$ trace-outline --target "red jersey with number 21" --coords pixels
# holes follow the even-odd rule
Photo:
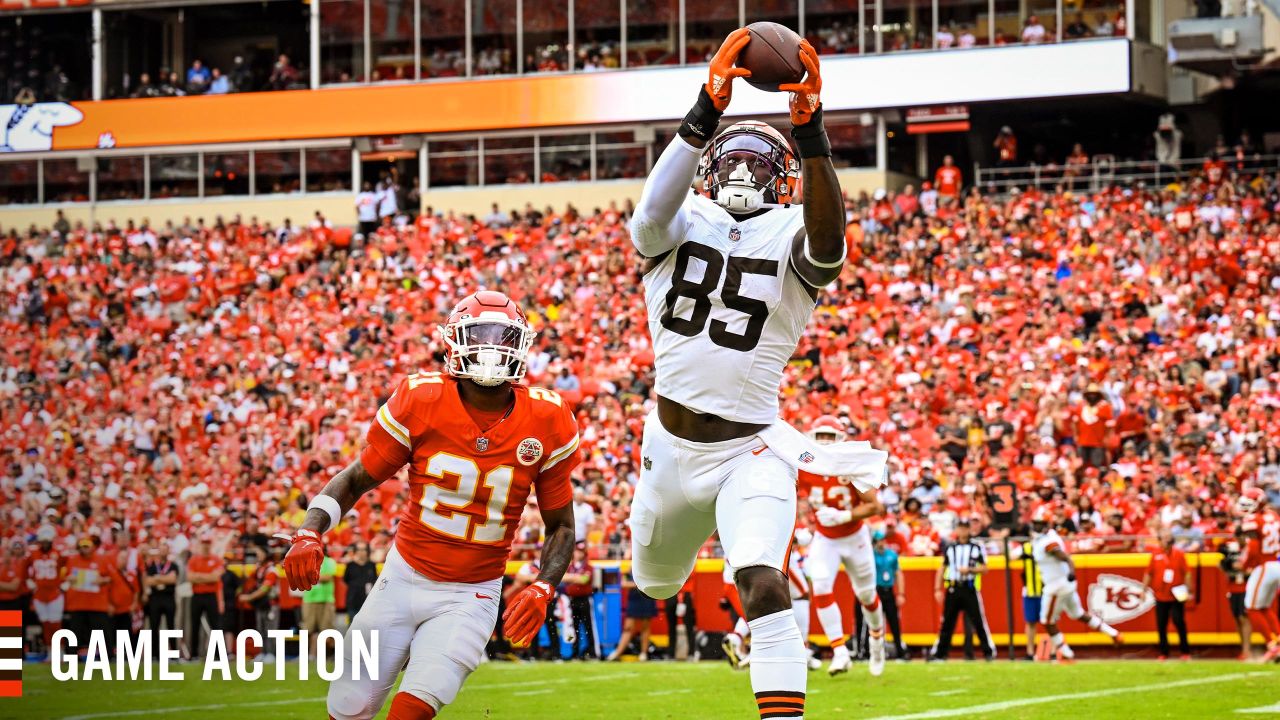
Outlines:
[[[819,507],[828,506],[843,510],[852,510],[861,503],[861,499],[850,481],[839,477],[817,475],[800,470],[798,474],[798,490],[800,497],[806,498],[815,512]],[[829,527],[815,523],[817,532],[829,538],[841,538],[850,536],[860,530],[863,524],[863,520],[855,520],[848,523]]]
[[[396,531],[395,545],[410,567],[439,582],[484,582],[501,576],[528,496],[535,489],[542,510],[560,509],[572,501],[570,474],[579,461],[577,423],[568,405],[554,391],[514,384],[515,403],[509,414],[487,428],[478,427],[459,395],[458,379],[437,373],[421,373],[404,378],[371,424],[361,461],[372,477],[382,481],[409,463],[410,500]]]

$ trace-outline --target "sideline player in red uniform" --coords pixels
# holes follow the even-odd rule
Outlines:
[[[65,598],[62,584],[66,569],[66,559],[52,547],[57,533],[51,526],[44,526],[37,531],[37,549],[31,556],[27,565],[29,585],[34,589],[32,605],[43,631],[42,639],[45,648],[51,647],[53,633],[61,628],[65,605]]]
[[[304,591],[317,581],[324,552],[321,538],[368,492],[409,464],[410,498],[380,576],[347,634],[379,632],[379,679],[353,678],[352,642],[346,643],[346,675],[330,684],[327,712],[337,720],[372,718],[380,711],[403,666],[404,678],[391,704],[388,720],[428,720],[454,700],[466,677],[477,667],[496,622],[504,566],[528,495],[535,488],[546,531],[538,579],[512,598],[503,617],[505,634],[515,645],[528,645],[543,623],[555,589],[573,557],[574,533],[570,473],[577,464],[578,430],[572,411],[554,391],[520,385],[535,334],[514,302],[500,292],[480,291],[460,301],[440,331],[448,347],[447,374],[419,373],[404,378],[376,415],[360,458],[336,475],[312,502],[283,564],[291,588]]]
[[[1255,487],[1244,492],[1237,502],[1237,509],[1244,517],[1240,528],[1247,538],[1241,562],[1242,568],[1248,575],[1245,593],[1245,604],[1252,625],[1262,633],[1266,641],[1267,649],[1262,658],[1264,662],[1280,660],[1280,623],[1272,607],[1280,588],[1280,529],[1280,517],[1268,507],[1265,494]]]
[[[876,588],[874,553],[869,529],[863,521],[884,512],[876,490],[860,491],[846,478],[815,475],[801,470],[798,475],[798,493],[807,499],[815,514],[817,533],[808,549],[807,568],[813,584],[813,598],[820,624],[833,650],[833,657],[827,671],[831,676],[847,671],[853,663],[845,643],[844,617],[836,601],[834,586],[842,561],[868,626],[869,645],[869,671],[874,676],[882,675],[885,663],[884,632],[884,615]],[[816,419],[809,429],[810,435],[821,445],[844,440],[846,432],[840,420],[832,416],[823,416]]]

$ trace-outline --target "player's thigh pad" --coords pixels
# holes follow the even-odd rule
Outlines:
[[[427,579],[413,572],[393,547],[370,594],[346,631],[344,673],[340,678],[331,682],[328,695],[328,713],[337,720],[363,720],[374,717],[382,707],[408,657],[420,620],[413,610],[429,602],[430,590],[426,587]],[[370,678],[363,670],[359,679],[354,678],[355,656],[353,636],[356,632],[362,634],[366,645],[372,647],[373,634],[377,633],[377,652],[375,658],[378,670],[377,679]]]
[[[38,619],[42,623],[58,623],[62,622],[64,612],[65,596],[60,595],[53,600],[47,602],[33,601],[33,607]]]
[[[484,583],[466,584],[441,583],[442,588],[452,586],[452,597],[442,598],[443,610],[420,625],[412,641],[408,663],[399,690],[420,698],[437,710],[453,702],[466,679],[478,666],[484,654],[486,644],[495,627],[501,590],[501,579]]]
[[[875,577],[875,560],[868,526],[864,523],[860,529],[843,540],[844,552],[842,559],[850,578],[853,589],[860,603],[865,604],[872,604],[876,596]]]
[[[1063,612],[1070,618],[1075,619],[1079,619],[1085,616],[1086,612],[1081,601],[1077,583],[1072,582],[1068,584],[1068,588],[1060,597],[1060,602],[1063,608]]]
[[[794,530],[796,513],[796,472],[770,451],[766,450],[758,455],[747,452],[734,459],[724,477],[716,504],[716,515],[721,540],[729,563],[736,569],[762,565],[784,571],[786,556]]]
[[[1041,624],[1056,624],[1058,620],[1066,609],[1068,601],[1066,587],[1056,586],[1051,588],[1045,586],[1041,602]]]
[[[840,553],[838,545],[839,539],[833,539],[817,533],[808,549],[805,566],[811,580],[815,597],[832,594],[834,588],[835,580],[840,566]]]
[[[699,492],[695,462],[686,457],[689,453],[683,442],[666,432],[654,412],[647,418],[642,443],[642,470],[632,503],[630,522],[632,538],[632,575],[637,585],[647,596],[661,599],[673,596],[692,573],[698,550],[715,529],[714,484],[710,479],[706,493]],[[705,493],[705,506],[699,503]]]
[[[1280,587],[1280,562],[1268,562],[1254,568],[1246,582],[1245,600],[1247,608],[1253,610],[1267,610],[1273,602]]]

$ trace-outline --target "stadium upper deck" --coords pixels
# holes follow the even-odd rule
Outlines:
[[[873,0],[852,5],[828,0],[557,0],[321,0],[312,3],[46,2],[8,0],[0,8],[0,97],[5,134],[0,147],[0,225],[48,220],[38,206],[67,203],[71,213],[88,219],[105,202],[104,214],[177,217],[214,198],[260,196],[265,217],[349,213],[351,193],[389,174],[422,197],[429,190],[517,184],[512,201],[543,203],[564,193],[537,187],[568,180],[632,180],[642,177],[693,96],[706,54],[733,28],[765,17],[796,27],[824,52],[824,100],[838,160],[852,189],[900,185],[889,172],[926,177],[944,154],[954,154],[962,167],[988,162],[989,148],[955,131],[973,128],[980,139],[1038,99],[1043,113],[1084,123],[1081,135],[1149,134],[1170,93],[1161,25],[1187,11],[1164,0],[1088,5],[1065,0]],[[731,110],[746,117],[781,117],[783,99],[745,88]],[[460,209],[487,209],[492,193],[463,194],[442,203]],[[1047,126],[1039,135],[1051,154],[1066,155],[1068,138]],[[955,123],[913,123],[908,120],[942,106]],[[632,196],[631,186],[606,190],[610,198]],[[1104,104],[1082,107],[1073,99],[1091,95]],[[149,207],[110,209],[143,200]]]

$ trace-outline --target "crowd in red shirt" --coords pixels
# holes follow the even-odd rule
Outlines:
[[[523,305],[538,333],[528,380],[556,388],[577,407],[584,459],[574,478],[596,510],[592,544],[622,546],[654,366],[636,258],[626,228],[628,207],[524,211],[488,224],[452,213],[424,214],[416,224],[359,238],[319,221],[303,229],[245,220],[51,230],[0,233],[0,290],[4,301],[0,425],[6,457],[0,484],[3,538],[29,542],[44,524],[54,528],[64,551],[84,532],[101,536],[106,551],[153,540],[180,553],[195,534],[209,535],[219,556],[243,534],[258,536],[296,527],[308,498],[359,451],[368,422],[400,376],[438,367],[443,347],[434,330],[457,299],[481,286],[502,289]],[[918,202],[894,193],[849,198],[849,264],[838,284],[823,293],[781,389],[784,416],[801,425],[824,413],[843,418],[854,435],[892,451],[891,480],[882,494],[891,514],[890,537],[908,553],[932,553],[958,522],[989,523],[988,487],[1004,477],[1019,484],[1022,509],[1053,499],[1067,521],[1103,550],[1131,547],[1110,535],[1139,533],[1186,518],[1206,532],[1230,528],[1225,511],[1244,486],[1277,489],[1280,388],[1277,176],[1242,177],[1228,168],[1217,185],[1198,176],[1170,188],[1112,188],[1092,195],[1028,190],[1001,200],[972,191],[954,203]],[[336,547],[360,537],[385,550],[407,492],[394,478],[368,496],[330,537]],[[531,505],[516,543],[536,544],[541,529]]]

